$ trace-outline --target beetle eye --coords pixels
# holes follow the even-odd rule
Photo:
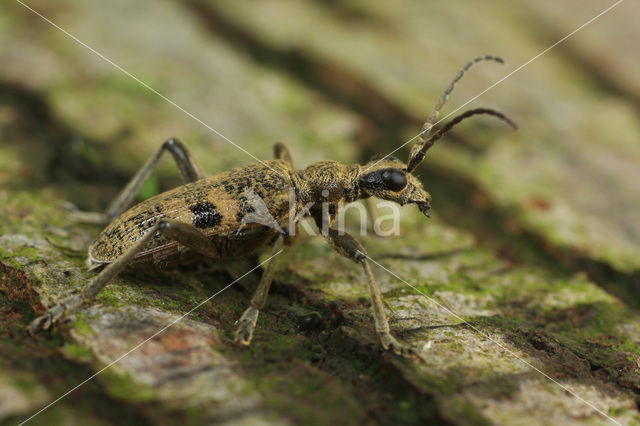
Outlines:
[[[405,188],[407,184],[407,177],[404,173],[397,169],[392,168],[383,170],[381,174],[381,178],[386,188],[387,189],[392,191],[397,192]]]

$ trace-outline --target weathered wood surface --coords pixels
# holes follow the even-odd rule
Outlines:
[[[390,310],[393,332],[420,349],[426,361],[414,363],[380,351],[374,332],[360,269],[331,251],[320,237],[304,237],[280,262],[276,282],[250,350],[242,350],[230,344],[235,322],[248,302],[255,277],[230,288],[32,420],[40,424],[205,423],[254,424],[396,423],[437,422],[449,424],[608,424],[605,417],[522,362],[526,361],[624,425],[639,423],[640,289],[639,82],[637,75],[640,7],[628,0],[469,105],[493,107],[506,112],[521,125],[517,134],[484,118],[466,124],[432,150],[419,173],[434,199],[434,218],[427,222],[413,208],[404,208],[401,237],[361,237],[371,256],[396,275],[374,268]],[[257,157],[270,158],[274,141],[288,142],[298,167],[326,158],[347,162],[394,149],[414,135],[447,82],[467,60],[487,52],[507,58],[508,66],[480,65],[455,90],[445,115],[612,4],[571,1],[550,5],[532,1],[394,2],[184,1],[38,2],[28,4]],[[74,222],[62,203],[69,200],[84,210],[102,210],[125,182],[168,136],[178,136],[188,143],[210,174],[253,159],[13,1],[0,4],[0,395],[0,422],[19,423],[233,281],[226,273],[205,267],[119,277],[103,291],[97,305],[80,313],[54,334],[27,338],[21,328],[39,311],[74,291],[93,275],[84,269],[83,251],[100,228]],[[178,184],[176,169],[166,162],[140,196]]]

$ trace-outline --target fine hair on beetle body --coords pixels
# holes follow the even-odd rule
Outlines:
[[[362,267],[371,300],[375,328],[383,347],[403,356],[415,356],[415,351],[392,336],[386,316],[382,299],[364,247],[335,220],[345,204],[373,197],[400,205],[415,204],[421,213],[429,217],[431,197],[413,173],[424,158],[427,150],[450,129],[465,119],[480,114],[491,115],[515,127],[512,121],[497,111],[481,108],[465,111],[432,133],[438,114],[455,85],[469,68],[479,61],[503,62],[500,58],[488,55],[471,60],[455,77],[439,99],[412,148],[406,163],[392,156],[377,156],[365,164],[344,164],[331,160],[318,161],[301,170],[296,170],[289,150],[282,144],[274,145],[275,159],[250,164],[207,177],[196,159],[185,145],[175,138],[167,140],[129,182],[107,209],[103,217],[109,223],[91,245],[88,252],[88,268],[99,272],[80,292],[53,306],[30,324],[29,331],[33,333],[50,327],[62,317],[90,303],[113,277],[125,270],[147,267],[166,268],[205,258],[213,261],[251,255],[270,246],[273,254],[268,261],[250,303],[238,322],[234,340],[239,344],[248,346],[251,342],[260,310],[264,308],[273,278],[277,259],[285,246],[293,244],[297,227],[303,218],[311,217],[327,243],[337,252]],[[164,152],[172,154],[185,184],[130,207],[134,198]]]

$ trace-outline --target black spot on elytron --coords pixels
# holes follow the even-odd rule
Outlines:
[[[207,201],[205,202],[200,202],[196,204],[189,207],[194,215],[193,221],[193,225],[201,229],[209,228],[214,227],[220,224],[222,219],[222,215],[218,212],[214,204]]]

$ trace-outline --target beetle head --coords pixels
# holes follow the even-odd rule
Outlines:
[[[470,117],[483,114],[493,116],[507,123],[515,129],[515,124],[507,117],[501,113],[491,109],[479,108],[467,111],[457,116],[445,124],[435,133],[431,134],[440,110],[445,103],[456,84],[469,69],[475,64],[482,61],[504,62],[501,58],[490,55],[485,56],[477,58],[465,65],[454,78],[441,96],[436,105],[424,124],[421,132],[417,137],[417,141],[411,149],[407,164],[389,156],[374,158],[363,167],[359,175],[359,185],[361,198],[372,196],[396,202],[402,205],[410,203],[417,204],[421,212],[427,216],[429,215],[431,197],[422,187],[421,183],[411,174],[422,162],[426,153],[438,139],[462,121]]]
[[[416,204],[422,213],[429,217],[430,204],[431,198],[430,194],[423,189],[420,181],[407,171],[407,165],[401,161],[393,157],[387,157],[383,159],[373,159],[368,163],[362,167],[362,171],[358,177],[358,182],[362,199],[371,196],[395,202],[401,205],[412,204]]]
[[[429,121],[424,127],[416,144],[412,147],[407,165],[393,157],[388,156],[380,158],[375,157],[363,167],[358,180],[362,197],[372,196],[396,202],[402,205],[410,203],[417,204],[421,212],[429,217],[431,196],[422,189],[422,183],[411,174],[420,164],[424,158],[427,150],[448,131],[465,119],[477,115],[484,114],[493,116],[504,121],[516,129],[515,124],[503,114],[493,110],[484,108],[477,108],[460,114],[444,125],[427,139],[426,136],[431,128]]]

